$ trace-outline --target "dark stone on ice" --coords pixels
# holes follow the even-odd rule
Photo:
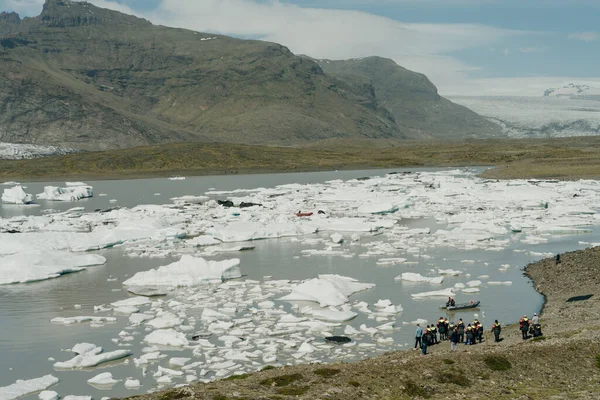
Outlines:
[[[259,206],[262,207],[262,204],[255,203],[249,202],[241,202],[239,206],[241,208],[246,208],[255,206]]]
[[[227,208],[232,207],[234,207],[234,203],[232,201],[228,200],[217,200],[217,203],[222,206]]]
[[[351,342],[351,340],[349,337],[339,336],[329,336],[331,337],[326,337],[325,340],[331,342],[342,344]]]

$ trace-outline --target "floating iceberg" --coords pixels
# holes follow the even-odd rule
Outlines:
[[[186,339],[185,335],[172,329],[160,329],[152,332],[144,338],[144,342],[151,345],[159,345],[166,346],[179,347],[188,346],[190,342]]]
[[[442,269],[438,269],[438,273],[441,275],[445,275],[456,276],[462,275],[463,273],[462,271],[449,269],[444,270]]]
[[[220,241],[216,239],[212,236],[206,235],[200,235],[202,236],[195,237],[186,241],[186,244],[193,246],[208,246],[217,245],[221,243]]]
[[[79,200],[83,198],[88,198],[93,197],[93,188],[90,186],[71,186],[62,188],[54,186],[46,186],[43,193],[38,194],[36,197],[40,199],[55,201],[65,201],[70,202]]]
[[[102,265],[106,263],[106,259],[100,255],[92,254],[74,254],[66,252],[38,252],[32,251],[28,253],[19,253],[2,257],[0,260],[0,285],[6,284],[25,283],[55,278],[65,274],[80,271],[90,266]]]
[[[96,366],[107,362],[121,359],[129,356],[133,353],[128,350],[117,350],[112,352],[95,354],[98,351],[92,351],[82,354],[76,356],[70,360],[63,362],[55,362],[54,367],[58,369],[75,369],[95,367]],[[97,348],[101,351],[103,349]]]
[[[59,379],[51,375],[46,375],[46,376],[39,378],[28,380],[17,380],[14,384],[4,387],[0,387],[0,399],[5,400],[12,400],[33,393],[44,390],[54,385],[59,382]]]
[[[188,204],[202,204],[208,201],[210,197],[204,196],[195,196],[185,195],[187,196],[176,197],[169,199],[172,201],[177,205]]]
[[[34,202],[32,194],[27,194],[20,185],[12,188],[8,188],[4,189],[1,199],[2,203],[9,204],[30,204]]]
[[[372,203],[364,204],[358,207],[357,212],[360,214],[390,214],[395,212],[399,210],[398,205],[390,202],[384,202],[382,203]]]
[[[451,297],[455,296],[455,292],[452,288],[448,288],[442,290],[426,292],[421,293],[411,294],[412,297],[415,298],[438,297]]]
[[[309,301],[318,302],[322,307],[342,305],[349,301],[348,296],[354,293],[372,288],[375,284],[361,283],[354,279],[337,275],[319,275],[319,277],[304,282],[293,288],[291,293],[278,299],[284,301]]]
[[[111,322],[116,322],[117,319],[114,317],[78,316],[76,317],[57,317],[52,319],[50,323],[55,323],[60,324],[69,325],[86,322],[99,323],[108,322],[113,323]]]
[[[111,386],[121,381],[113,379],[112,373],[108,372],[105,373],[102,373],[88,380],[87,383],[88,383],[92,385],[105,386]]]
[[[209,282],[220,282],[226,279],[232,279],[241,277],[241,273],[239,267],[240,259],[232,259],[220,261],[207,261],[202,258],[198,258],[188,255],[182,255],[181,260],[171,264],[147,271],[138,272],[131,278],[122,283],[126,286],[147,287],[169,286],[174,287],[193,286]]]
[[[296,236],[314,233],[317,231],[317,227],[309,224],[286,222],[272,222],[268,223],[258,222],[233,222],[225,226],[219,227],[213,227],[206,232],[222,242],[235,242]]]
[[[54,391],[49,391],[45,390],[41,392],[40,392],[38,396],[39,400],[57,400],[60,398],[59,397],[58,393]]]
[[[417,273],[413,273],[407,272],[406,273],[402,273],[402,275],[401,276],[396,278],[396,279],[400,278],[400,280],[412,282],[423,282],[435,284],[440,284],[443,282],[444,278],[443,276],[437,277],[425,277]]]
[[[318,310],[313,310],[311,314],[313,318],[329,322],[339,323],[343,322],[348,321],[355,318],[358,314],[354,312],[350,311],[344,311],[325,309]]]

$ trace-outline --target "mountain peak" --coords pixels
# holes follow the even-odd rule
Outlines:
[[[67,0],[46,0],[43,6],[42,12],[38,18],[42,24],[51,27],[71,27],[95,25],[128,25],[132,26],[145,25],[150,25],[149,21],[116,11],[97,7],[90,3],[84,1],[78,2]]]

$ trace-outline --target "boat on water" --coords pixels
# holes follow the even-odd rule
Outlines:
[[[313,215],[313,212],[300,212],[300,211],[296,213],[296,216],[299,217],[308,217]]]
[[[187,179],[183,176],[172,176],[167,179],[171,180],[183,180]]]
[[[463,303],[458,303],[453,306],[449,306],[445,305],[440,306],[440,309],[445,309],[448,311],[452,311],[466,309],[471,309],[478,308],[480,301],[469,301],[471,302]]]

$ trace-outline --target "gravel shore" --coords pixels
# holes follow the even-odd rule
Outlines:
[[[488,326],[483,343],[472,346],[460,345],[458,351],[450,352],[448,342],[430,347],[430,354],[422,358],[417,351],[399,351],[358,362],[327,365],[305,365],[271,369],[208,384],[203,384],[135,397],[140,400],[196,399],[219,400],[248,399],[409,399],[433,398],[442,399],[486,398],[495,399],[600,399],[600,246],[584,250],[561,254],[561,261],[558,265],[553,257],[528,265],[525,270],[535,287],[546,299],[541,316],[543,337],[523,341],[517,325],[504,326],[501,343],[494,343]],[[593,294],[590,300],[567,302],[570,297]]]

